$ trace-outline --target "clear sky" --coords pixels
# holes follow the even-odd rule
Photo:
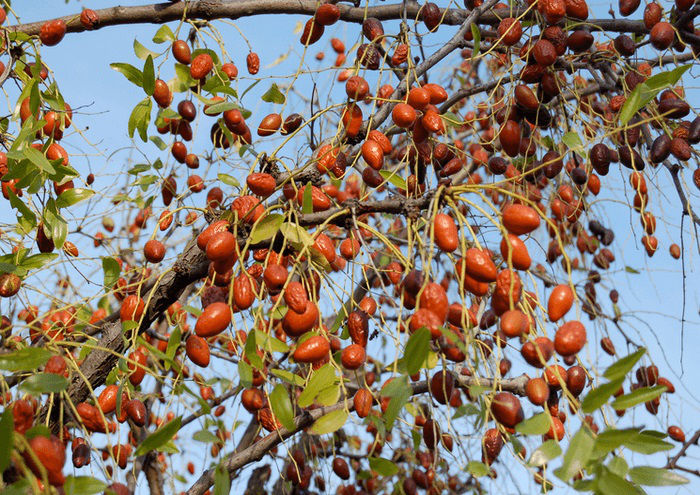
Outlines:
[[[673,396],[664,396],[658,418],[651,417],[641,406],[634,411],[636,423],[642,422],[649,428],[664,430],[667,424],[680,424],[688,435],[700,427],[699,396],[694,388],[700,375],[700,361],[695,354],[700,347],[698,304],[697,238],[686,217],[683,238],[684,262],[673,260],[667,252],[672,241],[681,244],[680,224],[681,209],[666,170],[660,167],[648,178],[660,249],[650,260],[641,247],[638,215],[625,204],[632,196],[625,171],[613,165],[609,176],[604,179],[600,200],[605,202],[603,219],[617,234],[614,244],[617,289],[620,294],[620,309],[624,314],[622,327],[637,341],[645,343],[662,374],[673,381],[678,392]],[[135,37],[148,48],[160,52],[168,45],[156,45],[150,41],[158,27],[153,25],[112,27],[78,34],[68,34],[58,46],[42,48],[42,58],[54,73],[66,100],[74,109],[74,127],[82,131],[65,139],[63,144],[72,156],[72,163],[84,177],[91,171],[98,177],[94,187],[116,193],[125,180],[117,177],[128,166],[168,155],[152,145],[136,141],[138,152],[132,151],[127,133],[127,123],[131,109],[145,96],[142,91],[108,66],[113,62],[128,62],[140,68],[143,62],[134,55],[133,44]],[[293,31],[298,23],[307,21],[303,16],[270,15],[235,21],[261,59],[261,82],[245,95],[242,103],[254,113],[251,124],[256,126],[261,116],[273,111],[274,105],[260,101],[260,95],[269,88],[268,75],[280,76],[280,85],[297,71],[302,47]],[[82,6],[98,9],[117,4],[109,1],[75,2],[17,0],[12,3],[25,23],[78,12]],[[310,47],[302,70],[328,68],[335,55],[329,44],[330,36],[338,36],[349,48],[357,39],[358,27],[339,24],[327,32],[320,42]],[[229,53],[239,68],[239,95],[254,81],[245,71],[246,44],[231,24],[216,21],[214,25],[221,30]],[[293,90],[308,97],[312,90],[312,79],[317,81],[322,104],[330,94],[335,102],[342,102],[342,87],[330,87],[327,71],[300,77]],[[589,325],[590,346],[584,354],[594,360],[599,356],[601,371],[613,361],[596,344],[604,328],[597,323]],[[214,171],[234,175],[243,183],[249,165],[237,159],[227,163],[214,163]],[[696,67],[684,79],[691,106],[697,111],[700,100],[695,79],[699,73]],[[197,154],[210,148],[208,124],[204,124],[189,147]],[[431,52],[456,29],[446,26],[427,40],[426,51]],[[100,262],[94,260],[77,265],[81,272],[101,282]],[[650,490],[650,493],[700,493],[700,482],[693,479],[691,486],[678,489]],[[609,2],[588,2],[593,17],[608,17]],[[607,313],[613,312],[606,296],[611,285],[604,283],[598,286],[598,297]],[[627,354],[623,340],[613,325],[606,326],[621,355]],[[91,232],[97,231],[101,211],[93,205],[88,212]],[[697,447],[683,463],[690,467],[697,467],[700,454]],[[3,89],[10,95],[9,102],[14,105],[18,93],[9,80]],[[700,211],[697,191],[688,180],[691,204]],[[13,222],[13,213],[6,207],[0,210],[0,222]],[[326,59],[319,63],[312,57],[320,50],[325,51]],[[309,114],[308,105],[284,110]],[[137,5],[144,1],[121,0],[120,5]],[[179,186],[184,187],[186,171],[178,179]],[[631,18],[641,18],[643,4]],[[163,79],[171,79],[173,70],[168,68]],[[631,268],[642,273],[625,273],[625,267]],[[657,465],[663,464],[664,458],[657,456]],[[291,50],[291,54],[284,60],[278,60]],[[120,213],[116,208],[112,214],[116,219]],[[291,96],[290,101],[300,102],[299,98]]]

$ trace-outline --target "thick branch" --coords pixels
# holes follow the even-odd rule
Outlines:
[[[98,29],[109,26],[145,23],[158,24],[186,19],[195,20],[237,19],[261,14],[292,14],[312,16],[315,12],[318,5],[317,0],[248,0],[226,1],[201,0],[194,2],[173,2],[127,7],[118,6],[96,10],[99,20]],[[354,7],[338,3],[343,21],[361,23],[368,17],[374,17],[380,20],[402,19],[405,11],[407,19],[416,18],[422,5],[417,2],[404,2],[385,5]],[[590,19],[585,22],[590,28],[616,32],[647,33],[648,31],[641,20],[615,19]],[[480,24],[497,25],[503,17],[519,17],[524,15],[523,20],[533,19],[535,11],[531,9],[526,13],[526,9],[499,9],[476,16]],[[460,25],[472,13],[463,9],[441,9],[443,25]],[[44,21],[10,26],[7,30],[21,32],[31,35],[38,35]],[[66,23],[68,33],[82,32],[86,30],[79,21],[79,14],[61,17]]]

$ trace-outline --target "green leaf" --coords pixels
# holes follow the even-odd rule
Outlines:
[[[146,438],[138,447],[134,455],[137,457],[153,450],[157,450],[161,448],[171,440],[177,433],[180,430],[182,417],[177,417],[164,425]]]
[[[615,429],[611,428],[599,433],[595,439],[594,450],[594,455],[598,457],[603,457],[614,450],[618,448],[625,443],[634,439],[639,436],[639,429]]]
[[[279,384],[274,387],[274,388],[269,397],[270,405],[275,416],[286,429],[292,432],[295,428],[293,407],[286,389],[283,385]]]
[[[157,31],[153,38],[153,42],[159,44],[168,41],[174,41],[176,37],[168,25],[164,24]]]
[[[430,350],[430,342],[431,336],[430,332],[427,328],[423,327],[412,334],[407,342],[404,357],[404,361],[408,375],[412,375],[416,373],[420,370],[426,359]]]
[[[175,63],[175,71],[178,83],[179,83],[180,87],[174,90],[180,92],[187,90],[198,83],[194,80],[191,75],[189,66],[179,63]]]
[[[139,135],[143,142],[147,142],[148,138],[146,132],[148,124],[150,121],[152,103],[150,98],[146,98],[137,104],[134,108],[129,118],[128,125],[129,138],[133,138],[135,130],[139,130]]]
[[[67,389],[68,385],[68,381],[64,376],[52,373],[38,373],[30,376],[20,383],[20,388],[23,390],[33,395],[39,395],[43,393],[57,393]]]
[[[58,257],[58,253],[41,253],[33,255],[27,257],[22,260],[19,266],[26,271],[41,268]]]
[[[274,352],[286,352],[290,349],[288,345],[282,341],[271,335],[260,330],[255,330],[255,335],[256,341],[258,348]]]
[[[24,156],[28,159],[41,170],[49,174],[53,174],[56,172],[54,168],[46,157],[41,151],[31,147],[29,147],[24,150]]]
[[[142,75],[143,79],[143,88],[145,92],[148,96],[152,96],[154,92],[155,86],[155,72],[154,68],[153,57],[149,54],[145,61]]]
[[[243,387],[248,388],[252,386],[252,377],[253,371],[251,366],[242,359],[238,363],[238,371],[240,383]]]
[[[666,386],[657,386],[650,387],[643,387],[635,390],[627,394],[618,397],[612,402],[611,406],[616,410],[621,410],[628,409],[638,404],[652,400],[659,396],[668,389]]]
[[[613,380],[624,377],[635,365],[643,356],[646,352],[646,348],[640,348],[635,352],[618,360],[606,369],[603,375],[606,379]]]
[[[90,495],[104,492],[107,486],[104,482],[95,478],[86,476],[77,476],[68,475],[66,478],[63,488],[66,495]]]
[[[677,67],[673,70],[660,73],[650,77],[643,83],[637,85],[627,98],[620,112],[620,123],[624,126],[631,120],[634,115],[651,101],[662,90],[676,83],[680,78],[693,64],[686,65]]]
[[[200,430],[192,435],[193,440],[205,443],[216,443],[220,440],[215,434],[208,430]]]
[[[57,208],[63,208],[71,206],[89,198],[95,194],[94,190],[82,188],[72,188],[63,192],[56,200],[56,204]]]
[[[302,387],[305,386],[305,382],[303,378],[296,374],[290,372],[286,370],[278,369],[271,369],[270,371],[271,373],[284,381],[293,385]]]
[[[476,461],[470,461],[467,465],[466,469],[470,474],[476,478],[482,477],[487,475],[491,472],[489,466],[482,462]]]
[[[607,466],[609,470],[620,477],[625,478],[629,469],[627,462],[621,457],[615,456],[609,461]]]
[[[369,464],[371,469],[375,471],[379,474],[383,476],[392,476],[398,473],[399,469],[394,462],[388,459],[381,458],[375,457],[369,457]]]
[[[348,411],[341,409],[329,413],[320,417],[319,419],[314,422],[310,429],[311,433],[318,435],[333,433],[342,427],[345,423],[348,417]]]
[[[629,440],[624,442],[625,447],[635,452],[643,454],[651,454],[662,451],[670,450],[674,448],[674,445],[665,441],[654,432],[648,431],[643,431]]]
[[[402,190],[406,190],[407,186],[406,181],[395,172],[387,170],[380,170],[379,173],[383,178],[396,187]]]
[[[312,191],[313,191],[312,187],[311,182],[307,182],[303,192],[302,211],[303,214],[308,214],[313,213],[313,206]]]
[[[266,93],[262,95],[261,99],[266,102],[281,104],[285,104],[285,97],[280,91],[278,87],[274,82],[271,86]]]
[[[585,152],[583,151],[584,145],[579,134],[575,132],[567,132],[562,138],[562,142],[572,151],[585,158]]]
[[[103,283],[106,290],[110,292],[119,278],[121,269],[119,264],[115,258],[111,257],[102,257],[102,267],[104,275],[103,279]]]
[[[594,442],[594,440],[588,432],[581,427],[571,440],[565,454],[562,466],[553,472],[554,474],[563,481],[567,482],[585,466],[589,458]]]
[[[284,221],[284,216],[280,214],[270,214],[265,217],[255,224],[250,234],[250,242],[254,244],[265,241],[272,238],[280,229],[280,227]]]
[[[600,474],[597,480],[597,491],[604,495],[608,495],[631,494],[638,493],[633,485],[621,477],[611,471],[602,465]]]
[[[9,198],[10,204],[13,208],[17,209],[23,219],[27,221],[31,227],[35,227],[37,223],[36,215],[29,209],[25,203],[16,196],[16,194],[9,189],[7,189],[8,194]]]
[[[298,405],[303,408],[305,408],[311,405],[316,397],[324,390],[336,386],[338,379],[335,372],[335,369],[329,362],[313,373],[308,383],[304,388],[297,400]]]
[[[29,347],[20,350],[5,354],[0,354],[0,368],[9,371],[28,371],[36,369],[46,363],[53,354],[49,351],[45,349]]]
[[[625,272],[633,274],[640,274],[641,272],[629,266],[625,266]]]
[[[383,416],[387,429],[391,429],[394,422],[405,405],[408,401],[412,394],[412,389],[409,384],[406,376],[402,376],[396,378],[388,385],[383,388],[381,392],[381,396],[387,396],[392,397]]]
[[[657,468],[646,466],[639,466],[629,470],[628,474],[631,480],[638,484],[646,486],[674,486],[689,483],[688,479],[670,470],[661,468]]]
[[[309,247],[313,245],[313,239],[304,228],[296,224],[289,222],[281,224],[279,230],[287,240],[291,243],[301,247]]]
[[[129,64],[125,63],[113,63],[109,65],[113,69],[123,74],[129,81],[138,86],[142,88],[143,82],[143,74],[140,70],[133,66]]]
[[[219,113],[234,109],[240,108],[238,105],[232,102],[224,101],[220,101],[222,102],[215,103],[209,106],[205,109],[204,113],[207,115],[215,115]]]
[[[539,467],[544,465],[562,454],[562,450],[558,442],[554,440],[547,440],[533,452],[528,462],[532,467]]]
[[[618,391],[624,380],[624,376],[602,385],[590,391],[583,400],[581,405],[583,412],[590,413],[600,408],[614,393]]]
[[[477,57],[480,51],[480,47],[481,35],[480,30],[477,23],[471,23],[471,30],[473,37],[473,41],[474,47],[472,51],[472,58]]]
[[[525,420],[516,425],[515,430],[519,433],[526,435],[543,435],[550,429],[551,423],[550,417],[547,413],[543,412]]]
[[[9,466],[13,444],[14,422],[14,417],[11,408],[5,408],[0,419],[0,472],[2,472]]]
[[[133,46],[134,51],[137,57],[143,60],[147,59],[148,56],[155,58],[159,55],[158,54],[148,49],[138,41],[139,40],[134,39]]]
[[[214,495],[227,495],[230,493],[231,485],[230,478],[227,472],[220,463],[216,468],[215,472]]]
[[[56,247],[60,249],[62,247],[67,235],[68,228],[66,220],[60,214],[53,198],[50,198],[47,202],[42,215],[44,225],[44,229],[47,236],[52,239]]]
[[[181,330],[180,325],[176,325],[168,339],[167,348],[165,353],[167,358],[164,363],[165,371],[169,370],[174,360],[175,355],[180,346],[182,334]]]
[[[217,176],[220,181],[224,183],[233,187],[239,187],[240,185],[239,181],[235,178],[227,174],[221,173],[220,172]]]

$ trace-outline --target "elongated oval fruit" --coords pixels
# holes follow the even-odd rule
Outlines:
[[[516,204],[510,204],[503,209],[503,226],[511,233],[517,235],[522,235],[530,233],[539,227],[540,223],[540,217],[536,210],[526,205]]]
[[[553,290],[548,300],[548,316],[550,321],[555,322],[562,318],[572,307],[574,299],[574,295],[572,289],[567,285],[562,284],[556,286]]]
[[[365,388],[360,388],[356,393],[353,399],[353,404],[355,411],[360,418],[364,418],[368,416],[371,410],[372,405],[373,401],[373,396],[369,389]]]
[[[361,149],[363,160],[371,167],[376,170],[381,170],[384,162],[384,152],[380,144],[373,140],[368,139],[363,144]]]
[[[297,337],[312,329],[318,321],[319,313],[317,305],[311,301],[307,301],[303,312],[298,313],[290,308],[285,315],[282,322],[283,330],[289,335],[293,337]]]
[[[246,183],[253,193],[264,198],[269,197],[275,190],[276,186],[276,182],[273,176],[267,173],[251,173],[246,179]]]
[[[300,282],[294,281],[289,283],[284,292],[284,298],[285,302],[290,309],[298,313],[302,313],[305,311],[308,300],[306,290]]]
[[[224,331],[231,321],[231,311],[228,305],[223,302],[214,302],[206,307],[198,319],[195,326],[195,334],[201,337],[209,337],[217,335]]]
[[[498,271],[492,259],[482,250],[475,248],[469,248],[464,257],[466,274],[478,281],[487,283],[495,281],[497,279]]]
[[[278,131],[282,124],[282,119],[280,115],[276,113],[272,113],[263,118],[258,128],[257,132],[259,136],[268,136],[273,134]]]
[[[206,246],[206,253],[208,258],[213,262],[222,261],[232,258],[235,254],[237,243],[236,237],[231,233],[225,230],[216,233],[212,236]]]
[[[112,412],[116,409],[116,406],[118,394],[118,386],[113,384],[107,386],[100,394],[98,398],[98,404],[100,408],[104,414],[108,414]]]
[[[190,335],[186,341],[186,353],[189,359],[195,364],[201,367],[208,367],[210,360],[210,349],[208,344],[205,339],[197,335]]]
[[[554,345],[556,352],[562,356],[569,356],[574,355],[582,349],[586,342],[586,332],[585,328],[581,322],[574,320],[575,321],[570,321],[562,325],[555,334]]]
[[[208,243],[212,239],[213,235],[219,232],[226,231],[230,225],[227,220],[217,220],[211,224],[198,235],[197,240],[197,245],[201,251],[205,251]]]
[[[449,215],[440,213],[435,216],[433,223],[435,241],[439,248],[446,252],[452,252],[456,250],[459,244],[458,229],[453,219]]]
[[[520,153],[521,133],[521,129],[519,124],[512,120],[508,120],[502,126],[499,133],[499,139],[502,147],[508,156],[515,157]]]
[[[127,321],[140,321],[144,311],[145,305],[144,300],[136,295],[129,295],[123,300],[120,312],[120,318],[122,322]]]
[[[312,336],[300,344],[296,349],[293,356],[296,362],[307,363],[312,363],[317,362],[327,356],[330,350],[330,343],[324,336]]]
[[[504,236],[500,244],[500,251],[504,261],[506,262],[511,261],[514,268],[521,270],[528,270],[531,265],[531,258],[527,249],[523,241],[515,235],[511,234],[507,234],[507,236]]]
[[[417,117],[415,109],[411,106],[405,103],[398,103],[392,111],[392,118],[395,124],[399,127],[403,128],[407,128],[411,127],[414,123]]]
[[[341,363],[346,369],[353,370],[358,369],[364,365],[366,358],[365,348],[358,344],[351,344],[342,351],[341,358]]]
[[[524,419],[524,413],[519,399],[510,392],[500,392],[494,395],[490,408],[495,420],[507,427],[513,428]]]

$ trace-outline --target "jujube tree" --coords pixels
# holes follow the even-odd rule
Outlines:
[[[700,472],[683,462],[699,441],[700,429],[687,435],[665,412],[693,401],[674,387],[655,348],[644,345],[644,322],[620,303],[619,282],[643,274],[621,262],[620,240],[632,237],[648,256],[645,271],[656,263],[681,263],[698,250],[694,204],[700,179],[695,146],[700,140],[700,122],[686,88],[700,42],[693,23],[700,7],[687,0],[663,3],[621,0],[618,9],[596,19],[585,0],[537,0],[506,5],[495,0],[434,3],[293,0],[196,1],[90,10],[35,23],[21,23],[24,8],[4,0],[1,76],[9,107],[1,121],[0,177],[8,217],[2,234],[0,354],[0,486],[8,493],[229,493],[232,485],[249,493],[497,493],[514,490],[644,493],[644,487],[685,484]],[[137,40],[122,60],[90,60],[116,70],[141,93],[140,99],[115,98],[113,105],[131,107],[129,118],[112,124],[126,131],[127,159],[67,152],[92,142],[89,111],[63,96],[72,74],[46,65],[41,55],[61,48],[65,36],[153,23],[152,40]],[[235,21],[269,13],[300,21],[296,32],[269,37],[286,56],[266,61]],[[107,177],[92,171],[98,160],[109,165]]]

